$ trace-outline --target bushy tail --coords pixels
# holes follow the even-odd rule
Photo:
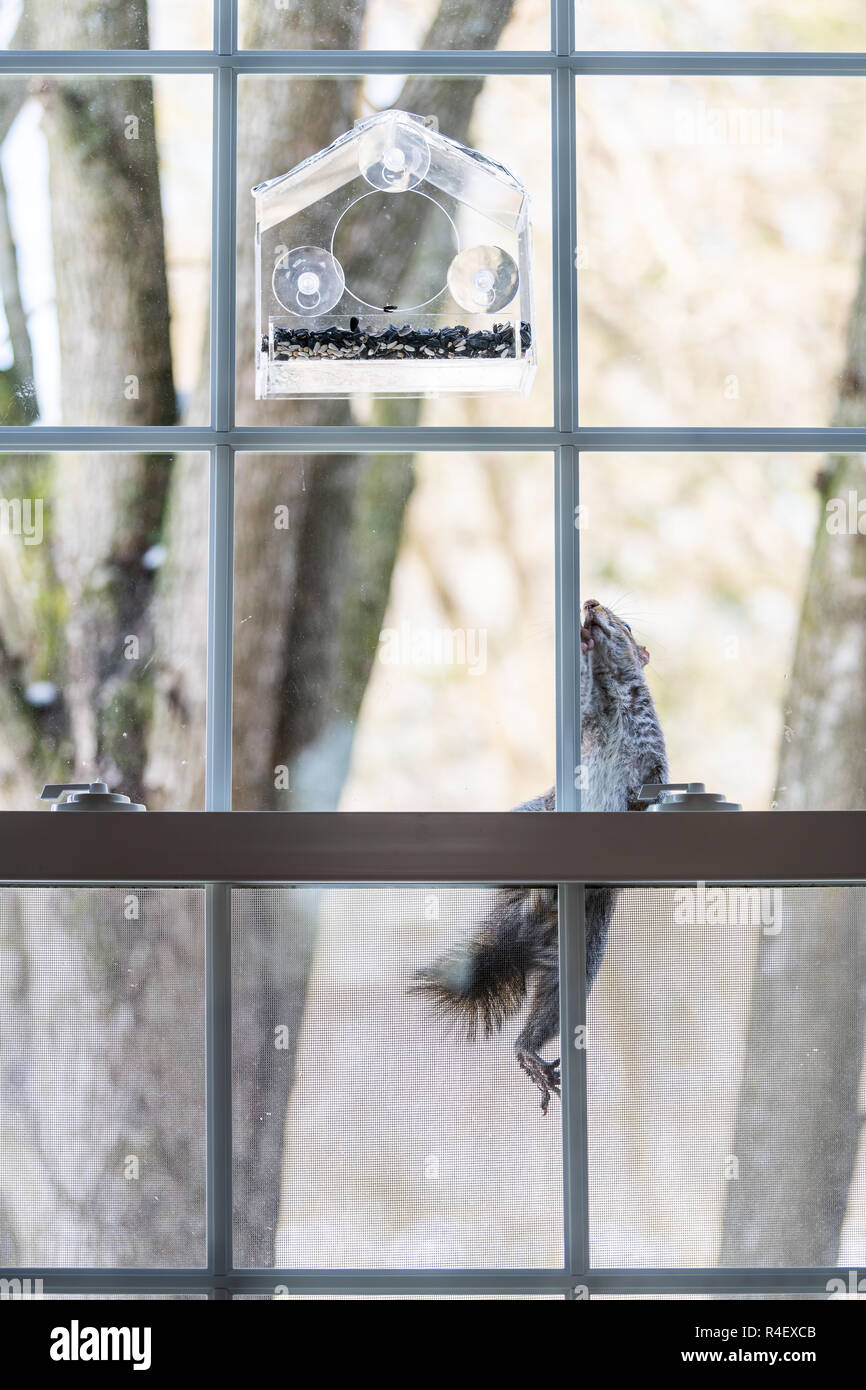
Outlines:
[[[479,1034],[490,1036],[501,1028],[506,1019],[520,1007],[527,993],[527,975],[537,963],[539,912],[538,894],[544,890],[514,888],[498,890],[492,911],[471,937],[417,972],[412,990],[425,995],[440,1016],[457,1021],[468,1039],[473,1041]]]

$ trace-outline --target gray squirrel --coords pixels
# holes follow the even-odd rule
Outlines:
[[[531,987],[531,998],[527,1020],[514,1045],[519,1064],[542,1093],[541,1110],[547,1115],[551,1094],[560,1094],[559,1059],[547,1062],[539,1050],[559,1035],[559,999],[557,897],[556,887],[505,887],[496,891],[491,909],[467,939],[417,972],[413,989],[426,997],[441,1016],[458,1019],[468,1038],[493,1035],[522,1004]],[[583,810],[620,812],[646,809],[637,798],[642,784],[667,782],[668,772],[664,738],[644,673],[650,653],[634,639],[629,625],[596,600],[585,600],[580,630],[581,762],[586,787],[581,802]],[[585,889],[586,951],[586,988],[589,993],[603,958],[618,889],[592,885]],[[554,812],[556,790],[552,790],[512,809],[519,812]]]

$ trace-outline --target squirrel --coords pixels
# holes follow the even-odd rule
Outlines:
[[[541,1110],[546,1116],[552,1094],[560,1095],[560,1063],[542,1058],[539,1050],[560,1034],[557,888],[532,886],[498,888],[490,910],[468,939],[417,972],[412,990],[425,996],[441,1016],[459,1019],[469,1040],[494,1034],[521,1005],[532,986],[528,1018],[515,1043],[517,1062],[542,1093]],[[668,774],[665,742],[644,672],[650,653],[634,639],[629,625],[594,599],[584,603],[580,629],[581,761],[586,788],[580,805],[587,811],[645,810],[638,797],[642,784],[667,782]],[[586,988],[589,994],[604,955],[618,890],[600,885],[585,888]],[[512,810],[520,812],[555,812],[555,787]]]

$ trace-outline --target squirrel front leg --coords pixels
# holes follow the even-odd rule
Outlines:
[[[598,685],[592,659],[590,653],[594,645],[594,639],[588,628],[581,626],[580,633],[581,644],[580,653],[580,701],[582,718],[592,717],[596,711],[598,703]]]

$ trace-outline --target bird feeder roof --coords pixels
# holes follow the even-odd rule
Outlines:
[[[429,149],[429,163],[420,182],[451,196],[509,230],[518,230],[527,213],[528,195],[523,185],[505,166],[439,132],[435,120],[399,110],[386,110],[358,123],[324,149],[312,155],[287,172],[253,187],[259,230],[263,232],[363,176],[363,154],[371,132],[391,133],[410,132],[416,138],[421,131]]]

